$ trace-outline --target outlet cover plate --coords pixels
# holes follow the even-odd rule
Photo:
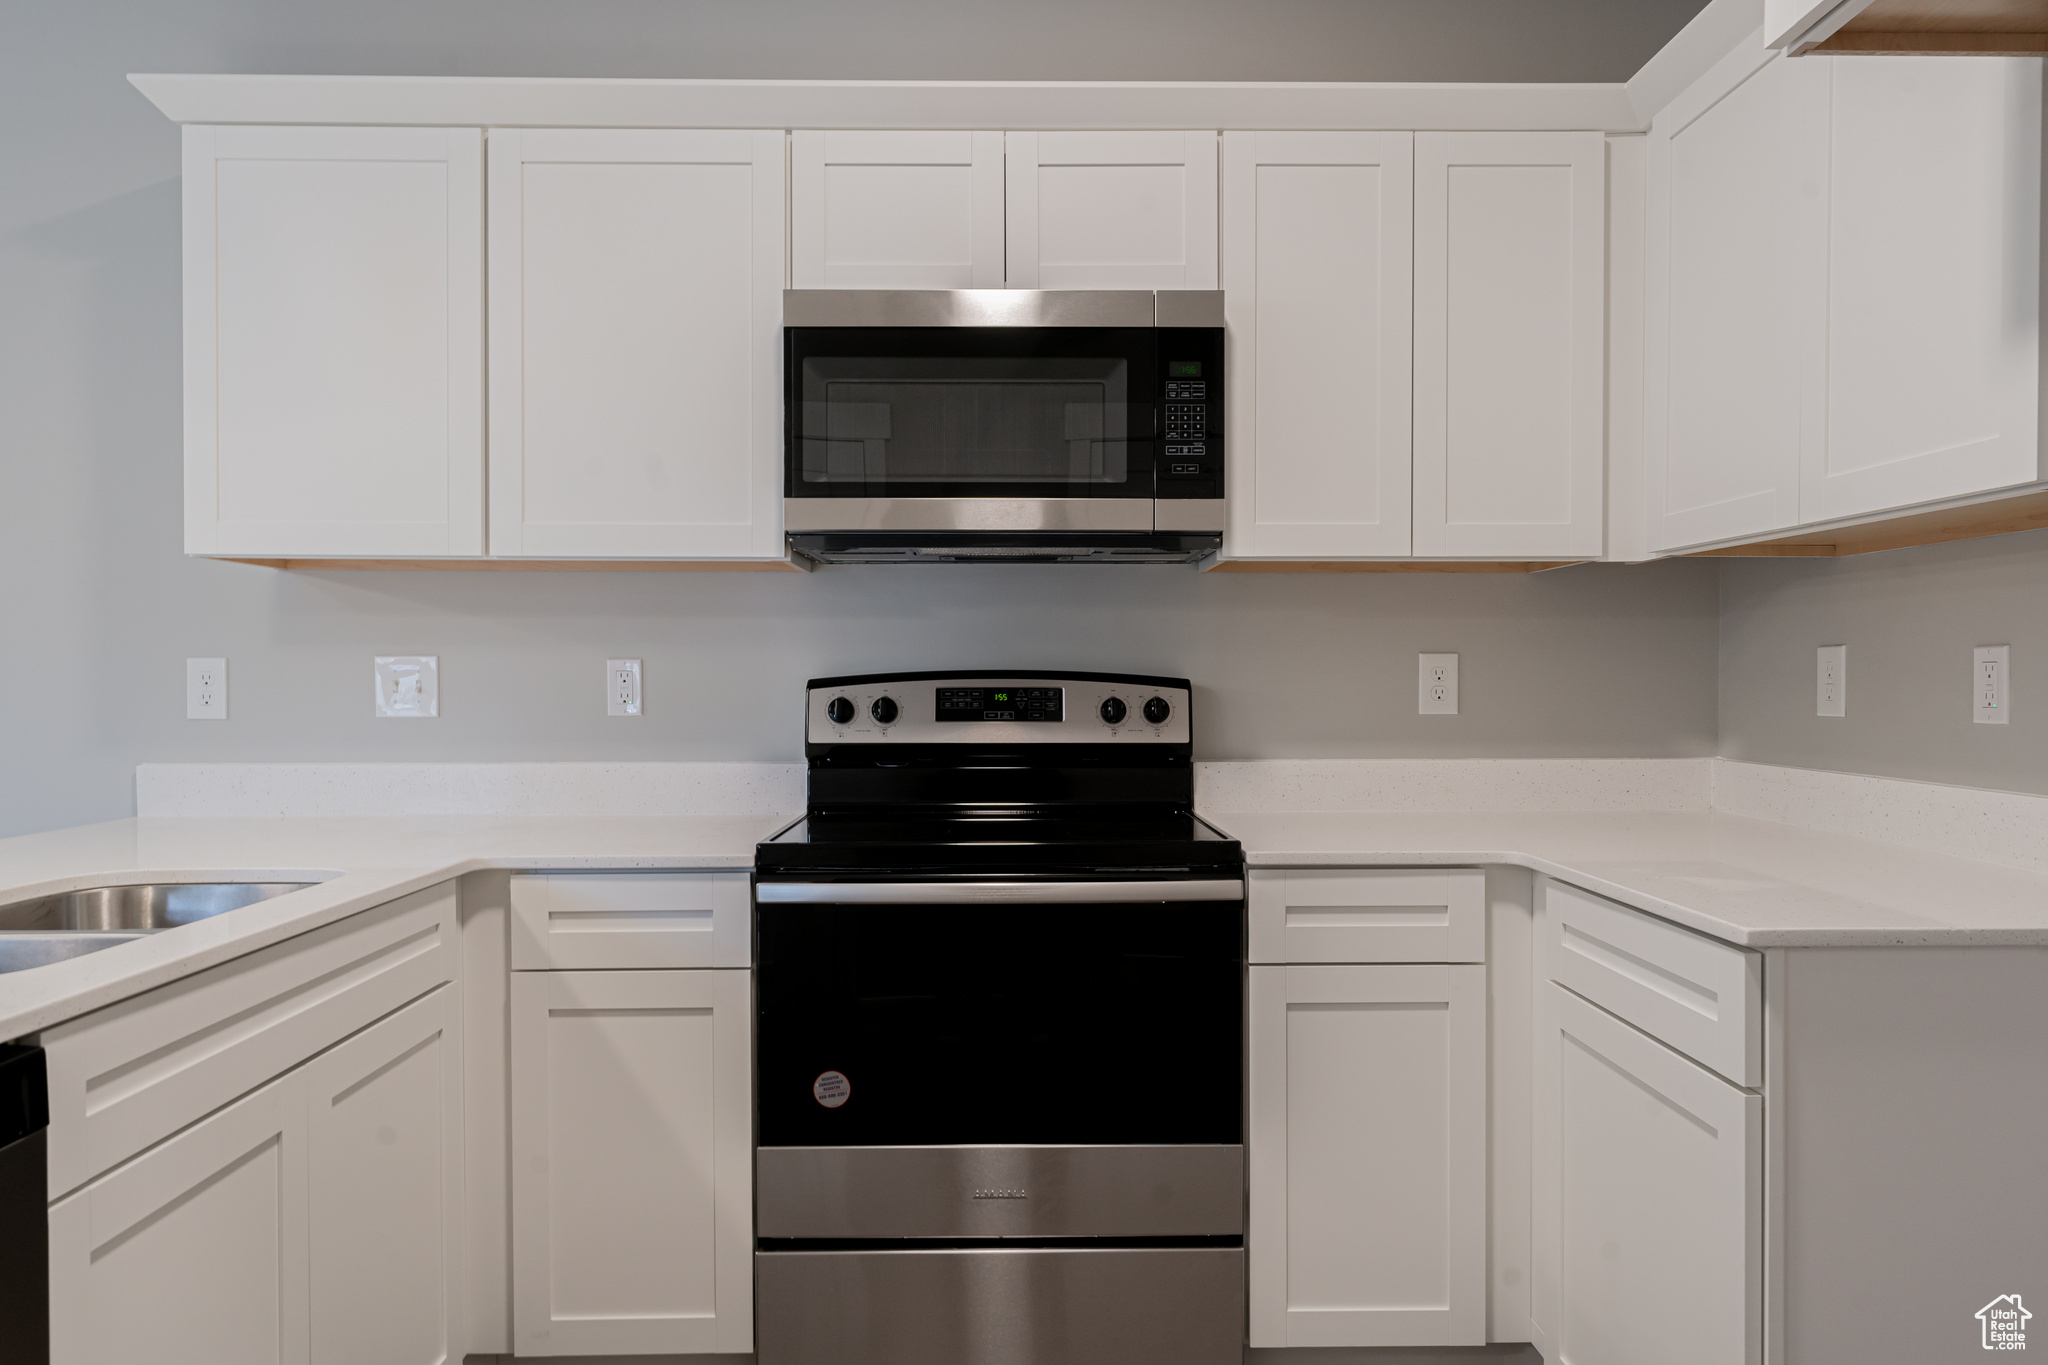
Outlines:
[[[1459,714],[1458,664],[1459,657],[1457,653],[1423,653],[1418,655],[1419,665],[1418,714]]]
[[[186,663],[186,718],[190,720],[227,720],[227,660],[223,658],[187,658]]]
[[[438,656],[376,656],[374,660],[374,675],[376,688],[375,715],[379,718],[432,718],[438,716]]]
[[[1973,652],[1973,722],[1980,724],[2008,725],[2010,716],[2010,646],[1976,647]]]
[[[1816,715],[1823,717],[1844,717],[1846,713],[1846,645],[1818,646],[1816,665]]]
[[[642,714],[641,659],[609,659],[606,664],[607,716],[637,716]]]

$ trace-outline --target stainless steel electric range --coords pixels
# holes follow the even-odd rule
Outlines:
[[[1244,1337],[1243,999],[1246,962],[1242,849],[1192,814],[1190,684],[1179,679],[1103,673],[894,673],[811,681],[806,712],[807,816],[757,850],[757,1351],[765,1365],[1238,1365]]]

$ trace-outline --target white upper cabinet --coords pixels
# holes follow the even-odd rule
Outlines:
[[[995,132],[835,130],[794,132],[791,139],[792,229],[791,282],[794,288],[915,289],[1002,288],[1004,251],[1003,133]]]
[[[1224,290],[1229,339],[1229,525],[1223,550],[1229,558],[1403,557],[1410,551],[1413,134],[1377,132],[1230,132],[1223,139]]]
[[[1125,132],[1012,132],[1005,136],[1007,286],[1034,289],[1215,289],[1217,277],[1217,135],[1212,131],[1129,131]]]
[[[1825,357],[1814,311],[1825,276],[1828,71],[1821,59],[1772,60],[1757,70],[1746,51],[1728,59],[1657,116],[1649,139],[1645,441],[1647,508],[1653,550],[1774,532],[1798,522],[1798,484],[1803,451],[1818,448],[1822,432],[1819,406],[1805,398]]]
[[[478,129],[211,126],[184,128],[185,527],[188,554],[442,557],[483,553],[483,136]]]
[[[780,341],[784,206],[784,135],[776,130],[495,130],[490,135],[491,553],[520,557],[775,558],[780,556]]]
[[[1931,57],[1761,59],[1745,46],[1657,115],[1649,141],[1647,378],[1645,447],[1651,548],[1673,549],[1742,539],[2034,484],[2043,478],[2039,439],[2041,65],[2038,60]]]
[[[2042,478],[2038,426],[2041,109],[2042,68],[2039,59],[1936,58],[1825,59],[1832,77],[1825,445],[1808,447],[1802,473],[1800,521],[1826,520],[2028,483]]]
[[[1603,551],[1604,411],[1605,148],[1600,133],[1417,133],[1415,137],[1414,554],[1437,557],[1594,557]]]

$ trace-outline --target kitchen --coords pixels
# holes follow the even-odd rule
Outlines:
[[[5,499],[0,906],[117,884],[308,884],[216,915],[162,905],[120,943],[0,976],[0,1035],[42,1048],[41,1197],[6,1193],[47,1243],[39,1361],[596,1358],[1245,1359],[1940,1360],[1983,1349],[2040,1298],[2048,1193],[2036,1158],[2048,935],[2040,649],[2039,61],[1830,53],[1977,50],[1953,31],[1903,45],[1851,14],[1719,1],[1698,5],[1283,7],[1020,14],[615,5],[606,27],[535,4],[308,13],[241,4],[19,10],[7,24]],[[947,756],[995,741],[1027,775],[1049,733],[1048,761],[1107,824],[1002,863],[1000,881],[1131,881],[1241,856],[1237,900],[1088,901],[1100,925],[1149,906],[1239,906],[1239,1041],[1188,1078],[1243,1106],[1230,1130],[1105,1137],[1110,1103],[1055,1096],[1079,1127],[829,1144],[778,1139],[768,1082],[776,916],[818,905],[783,828],[935,785],[1013,809]],[[1085,331],[1223,330],[1222,381],[1130,349],[1131,394],[1054,415],[1057,479],[1158,478],[1141,528],[1090,488],[1082,524],[888,525],[892,507],[820,524],[800,474],[859,467],[848,502],[917,504],[913,412],[799,393],[804,319],[889,340],[900,321],[802,311],[905,290],[961,290],[972,309],[1134,305]],[[942,1227],[786,1224],[796,1152],[1236,1152],[1189,1221],[1054,1227],[1053,1176],[990,1167],[813,1188],[814,1209],[962,1198]],[[1229,1320],[1199,1347],[1117,1338],[1064,1290],[1002,1295],[993,1276],[794,1290],[773,1256],[945,1258],[962,1267],[1175,1252],[1231,1260],[1230,1289],[1147,1271],[1117,1311],[1163,1325],[1192,1294]],[[830,563],[844,534],[865,554],[1174,552],[1186,563]],[[803,1081],[807,1121],[868,1120],[869,1071],[822,1062]],[[1205,402],[1200,457],[1105,424]],[[926,835],[828,879],[896,883],[955,844]],[[961,911],[1042,930],[1058,913],[1026,889]],[[1172,464],[1214,459],[1225,496],[1169,497]],[[980,313],[956,330],[1012,344],[1059,328]],[[1114,1194],[1180,1178],[1064,1173]],[[1031,1095],[953,1101],[1019,1123]],[[986,955],[939,969],[946,990],[997,969]],[[829,1324],[934,1323],[912,1341]]]

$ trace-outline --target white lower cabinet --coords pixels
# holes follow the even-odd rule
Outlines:
[[[1267,965],[1250,967],[1249,1340],[1253,1347],[1464,1345],[1486,1341],[1486,971],[1485,965],[1377,965]]]
[[[102,1365],[117,1361],[152,1361],[167,1365],[305,1365],[309,1352],[304,1077],[294,1073],[270,1083],[50,1208],[51,1365]]]
[[[431,1365],[457,1357],[449,1342],[454,1256],[457,1091],[452,1042],[453,990],[444,986],[307,1064],[263,1086],[52,1205],[50,1210],[52,1365],[93,1365],[146,1360],[165,1365],[307,1365],[308,1361]]]
[[[1738,1088],[1557,985],[1544,983],[1539,1064],[1536,1235],[1555,1249],[1547,1267],[1539,1256],[1538,1319],[1548,1339],[1545,1357],[1559,1365],[1752,1365],[1761,1360],[1763,1097]]]
[[[752,1168],[750,972],[726,969],[517,972],[511,992],[513,1346],[518,1356],[672,1353],[738,1353],[752,1351]]]
[[[307,1146],[311,1365],[433,1365],[462,1357],[450,1339],[460,1295],[460,1140],[461,1070],[453,989],[445,986],[315,1059],[304,1068]]]

